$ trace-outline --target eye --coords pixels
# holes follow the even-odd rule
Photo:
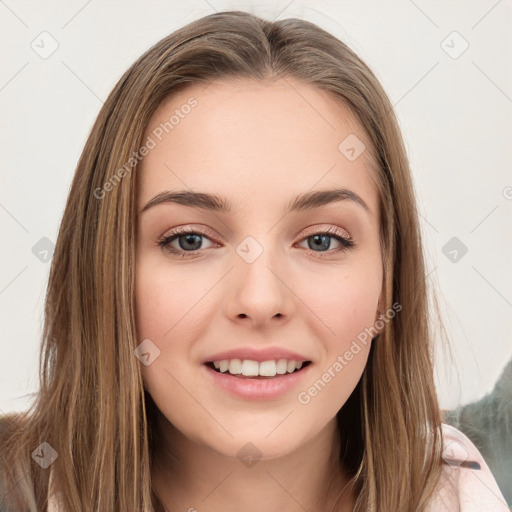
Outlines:
[[[185,257],[185,255],[194,255],[198,253],[200,249],[205,249],[201,247],[203,238],[210,239],[206,234],[200,231],[195,231],[188,228],[177,228],[158,241],[157,244],[167,252]],[[171,245],[174,241],[178,242],[178,247]]]
[[[173,230],[157,242],[157,245],[167,252],[182,257],[195,256],[203,249],[202,244],[203,239],[206,239],[218,246],[217,242],[212,242],[211,238],[203,231],[193,230],[189,227],[182,227]],[[302,241],[308,241],[308,247],[306,250],[310,253],[320,253],[321,258],[323,252],[334,253],[345,251],[355,246],[355,242],[351,238],[345,230],[341,230],[338,228],[332,227],[327,229],[315,232],[302,239]],[[333,239],[339,244],[339,248],[331,249],[331,240]],[[172,244],[177,241],[178,248]]]
[[[338,228],[332,227],[325,230],[313,233],[302,239],[304,241],[308,241],[308,252],[319,253],[328,252],[335,253],[345,251],[355,246],[355,243],[347,232],[343,230],[343,235]],[[331,240],[334,239],[339,245],[339,247],[331,250]]]

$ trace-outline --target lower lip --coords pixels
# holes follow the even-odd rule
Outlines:
[[[202,365],[210,379],[217,385],[235,396],[252,400],[265,400],[277,398],[293,389],[304,377],[308,372],[313,363],[296,372],[282,375],[277,375],[272,378],[263,379],[238,377],[227,373],[221,373],[214,370],[205,364]]]

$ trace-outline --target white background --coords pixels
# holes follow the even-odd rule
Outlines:
[[[473,1],[298,1],[273,2],[171,1],[109,1],[101,0],[44,1],[0,0],[0,128],[1,160],[0,218],[2,249],[0,272],[0,323],[2,336],[0,359],[0,412],[25,409],[38,386],[38,364],[44,295],[50,262],[40,262],[31,249],[44,236],[54,243],[74,169],[88,133],[104,99],[126,68],[153,43],[194,19],[225,9],[247,10],[268,19],[297,17],[312,21],[347,43],[369,64],[394,102],[411,160],[419,202],[429,281],[437,284],[453,351],[453,361],[439,357],[437,384],[442,407],[449,408],[478,399],[491,390],[501,370],[512,355],[512,244],[511,240],[512,194],[511,152],[512,114],[512,9],[511,0]],[[453,236],[461,240],[469,251],[455,263],[441,251]],[[57,50],[44,60],[30,45],[50,49],[54,38]]]

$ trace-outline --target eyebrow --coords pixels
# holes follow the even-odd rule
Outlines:
[[[174,203],[187,206],[220,213],[232,213],[234,210],[233,206],[226,198],[206,193],[186,191],[178,191],[174,192],[164,191],[154,197],[142,208],[141,213],[157,205],[168,203]],[[284,214],[295,212],[305,211],[331,204],[337,202],[347,200],[351,201],[360,206],[369,213],[372,212],[366,203],[359,195],[352,191],[344,188],[337,188],[335,189],[323,190],[304,193],[299,195],[286,206],[284,210]]]

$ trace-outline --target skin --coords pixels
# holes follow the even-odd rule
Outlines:
[[[139,213],[147,202],[162,191],[192,190],[224,196],[237,207],[233,214],[214,213],[183,205],[167,203],[155,206],[139,214],[136,269],[136,305],[138,340],[151,339],[161,353],[149,366],[142,366],[144,384],[161,413],[152,475],[157,492],[169,512],[191,510],[256,512],[261,510],[324,511],[348,478],[337,462],[338,442],[336,415],[354,389],[366,365],[370,342],[306,405],[297,401],[298,392],[306,390],[329,368],[365,328],[374,325],[381,309],[383,272],[379,236],[380,223],[378,191],[372,178],[370,142],[365,132],[348,109],[317,88],[288,79],[272,83],[215,81],[208,86],[194,85],[168,97],[159,107],[148,124],[145,138],[193,96],[199,103],[143,160],[139,168]],[[309,376],[291,391],[276,399],[255,401],[236,398],[206,380],[202,360],[217,352],[248,345],[255,347],[279,346],[305,354],[312,362]],[[354,191],[368,204],[369,212],[350,199],[283,216],[283,208],[300,193],[341,187]],[[190,227],[191,232],[209,228],[216,238],[202,236],[202,246],[193,257],[186,254],[187,240],[181,239],[185,259],[167,252],[156,242],[177,226]],[[357,245],[339,252],[340,243],[332,237],[327,250],[310,248],[307,240],[328,227],[348,233]],[[338,149],[339,143],[354,133],[367,147],[356,161],[349,161]],[[248,235],[256,239],[264,250],[253,263],[246,263],[235,250]],[[248,441],[258,448],[262,458],[249,468],[236,455]],[[351,510],[355,498],[348,487],[339,502],[342,510]],[[179,238],[170,244],[179,250]]]

